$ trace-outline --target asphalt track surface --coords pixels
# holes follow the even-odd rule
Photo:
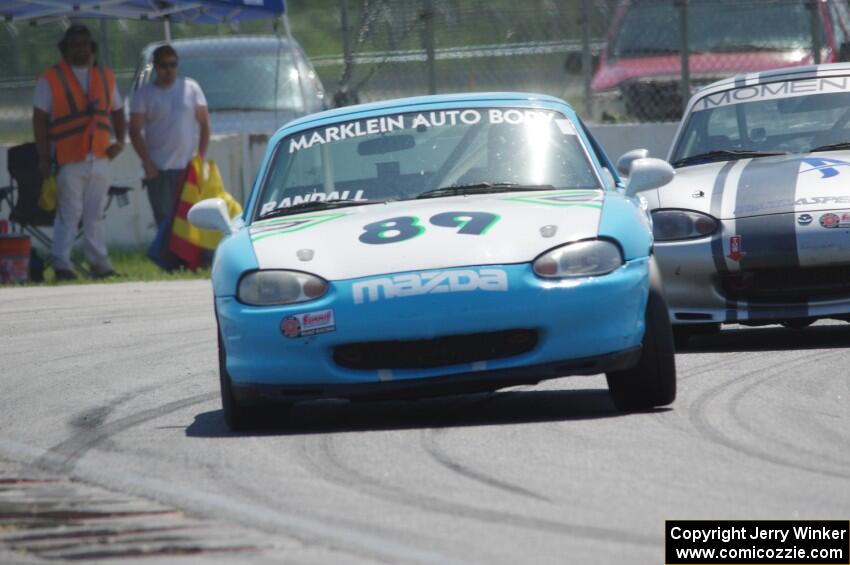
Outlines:
[[[129,556],[147,556],[136,563],[157,563],[663,563],[664,519],[848,519],[850,512],[849,324],[822,322],[805,330],[733,327],[716,336],[696,338],[691,348],[678,354],[679,396],[672,408],[625,416],[613,411],[603,376],[568,378],[496,393],[411,402],[356,404],[330,401],[298,405],[288,427],[235,436],[225,427],[220,410],[210,284],[204,281],[0,289],[0,563],[122,562]]]

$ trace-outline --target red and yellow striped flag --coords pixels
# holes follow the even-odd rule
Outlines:
[[[221,198],[225,200],[231,219],[242,212],[242,207],[225,189],[216,163],[211,160],[204,162],[199,156],[195,156],[189,165],[176,208],[169,245],[170,250],[187,264],[188,269],[195,269],[203,263],[203,250],[215,250],[223,234],[216,231],[202,230],[191,225],[187,220],[189,209],[197,202],[210,198]]]

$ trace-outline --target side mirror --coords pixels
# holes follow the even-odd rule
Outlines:
[[[230,220],[226,203],[222,198],[212,198],[200,201],[191,207],[188,213],[188,220],[194,226],[200,229],[218,231],[226,233],[231,233]]]
[[[622,155],[617,161],[615,166],[619,174],[626,177],[630,175],[632,165],[636,160],[646,158],[649,156],[649,150],[645,149],[634,149]]]
[[[653,158],[643,158],[634,161],[631,166],[629,181],[626,188],[626,194],[630,196],[636,195],[637,193],[658,188],[667,184],[674,178],[675,172],[671,165],[664,160]]]

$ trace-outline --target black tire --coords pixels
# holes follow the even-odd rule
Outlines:
[[[800,318],[796,319],[793,319],[782,321],[781,324],[785,328],[797,330],[801,330],[813,324],[817,320],[814,318]]]
[[[687,348],[693,335],[689,329],[690,328],[676,326],[672,327],[675,350],[682,350]]]
[[[230,429],[235,432],[249,431],[269,427],[281,427],[286,420],[292,407],[291,403],[277,403],[273,407],[265,406],[243,406],[238,403],[233,393],[231,380],[226,367],[226,355],[220,330],[218,336],[218,354],[220,383],[222,407],[225,422]]]
[[[675,349],[678,350],[687,348],[692,337],[700,335],[712,335],[721,332],[721,323],[708,323],[706,324],[686,324],[673,326],[673,333]]]
[[[676,374],[673,335],[667,306],[663,296],[663,289],[659,271],[653,257],[650,261],[650,289],[645,315],[646,329],[642,345],[642,353],[636,366],[628,370],[609,372],[606,376],[611,396],[617,409],[624,412],[647,410],[672,403],[676,395]]]
[[[228,427],[233,431],[243,431],[251,428],[250,419],[245,408],[237,403],[232,391],[231,382],[226,366],[226,354],[221,335],[219,330],[218,337],[218,354],[219,372],[221,396],[224,419]]]

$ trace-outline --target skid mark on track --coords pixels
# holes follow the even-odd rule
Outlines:
[[[67,474],[73,471],[77,461],[88,451],[114,435],[157,418],[190,406],[212,400],[219,397],[219,392],[211,392],[196,395],[151,409],[141,411],[91,429],[87,429],[77,434],[49,449],[45,455],[35,461],[34,466],[50,469],[56,472]]]
[[[681,374],[681,363],[677,363],[677,381],[683,382],[695,377],[717,372],[717,371],[740,365],[741,361],[745,356],[744,354],[727,354],[725,359],[719,361],[715,358],[720,354],[709,354],[713,356],[712,360],[689,368],[688,372]]]
[[[376,498],[441,514],[484,522],[586,539],[596,540],[611,544],[622,544],[656,548],[659,540],[655,537],[642,535],[616,529],[575,524],[517,514],[505,511],[482,508],[440,498],[434,495],[414,492],[361,472],[343,463],[335,452],[333,436],[302,438],[301,454],[313,472],[333,483]]]
[[[754,436],[773,443],[782,447],[789,451],[807,455],[806,460],[813,461],[823,461],[830,462],[843,469],[850,468],[850,461],[837,459],[833,455],[843,453],[839,450],[823,451],[814,451],[805,446],[781,440],[774,435],[767,435],[752,426],[741,405],[744,399],[758,388],[769,381],[772,383],[782,378],[797,377],[796,373],[791,375],[786,370],[776,376],[760,379],[744,387],[730,398],[730,411],[735,422],[743,429]],[[821,361],[827,361],[834,358],[843,358],[847,353],[839,351],[819,357]],[[837,477],[850,478],[850,474],[828,469],[827,467],[818,467],[825,472],[833,471]]]
[[[755,390],[760,386],[778,378],[783,375],[794,376],[796,371],[808,365],[815,359],[822,360],[844,355],[845,351],[838,351],[825,355],[823,351],[817,351],[790,361],[780,361],[736,376],[733,382],[724,382],[707,390],[697,397],[691,408],[690,419],[695,429],[714,443],[759,460],[794,469],[842,479],[850,478],[850,473],[803,463],[786,457],[782,457],[765,449],[761,449],[732,438],[718,426],[711,421],[710,409],[729,392],[730,387],[746,383],[741,390],[734,392],[728,402],[736,422],[740,423],[742,416],[734,414],[736,404],[740,403],[741,398]],[[752,432],[749,428],[745,427],[745,431]],[[791,446],[797,451],[798,446]]]
[[[521,486],[497,479],[481,472],[469,468],[450,455],[439,443],[437,439],[439,435],[443,435],[445,430],[432,430],[423,430],[420,434],[420,439],[424,449],[437,463],[451,471],[474,481],[499,490],[513,494],[527,497],[544,502],[551,502],[551,500]]]

